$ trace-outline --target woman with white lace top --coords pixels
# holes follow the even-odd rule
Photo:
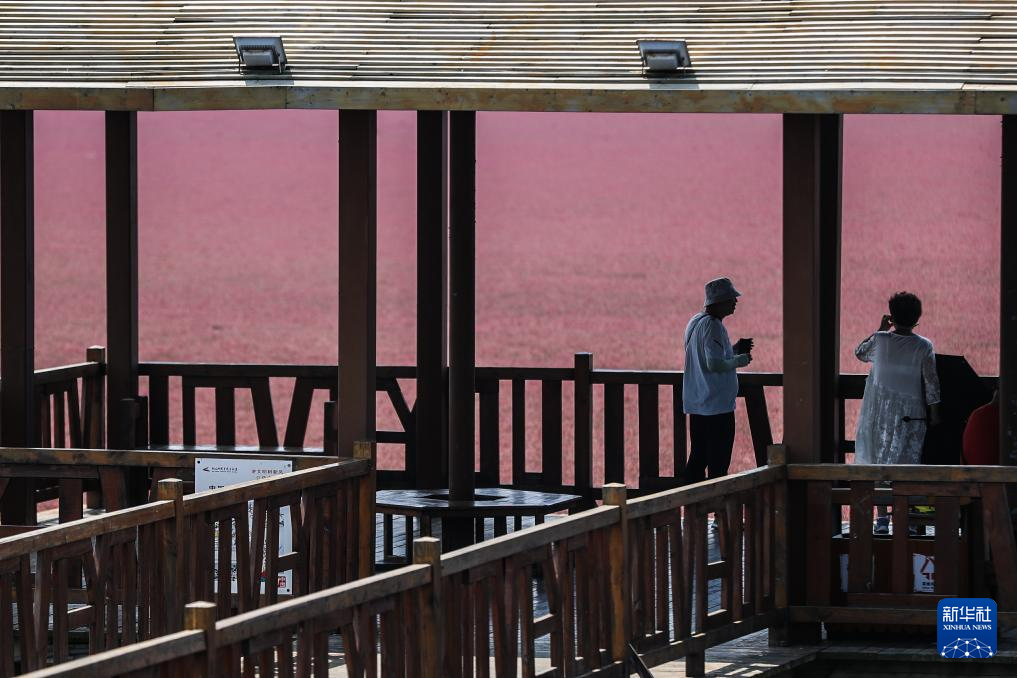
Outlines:
[[[931,341],[913,332],[922,312],[921,302],[916,295],[906,292],[898,292],[889,299],[889,314],[883,316],[879,329],[856,347],[855,354],[858,359],[873,365],[867,378],[857,430],[855,448],[855,462],[866,464],[920,464],[927,424],[935,426],[939,421],[940,386],[935,364],[935,354]],[[888,533],[888,520],[885,507],[879,507],[876,533]]]

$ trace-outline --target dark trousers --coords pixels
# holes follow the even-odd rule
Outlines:
[[[735,434],[735,419],[734,412],[715,415],[689,415],[691,450],[684,476],[684,482],[691,483],[705,480],[707,468],[711,479],[726,475],[730,464]]]

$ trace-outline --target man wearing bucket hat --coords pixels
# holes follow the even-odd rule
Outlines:
[[[684,477],[684,482],[697,482],[705,479],[707,470],[710,478],[726,475],[730,463],[735,433],[734,411],[738,387],[736,368],[748,365],[751,361],[752,339],[740,339],[733,347],[722,319],[734,313],[740,293],[728,278],[723,277],[706,282],[704,308],[690,319],[684,334],[685,360],[683,387],[683,410],[689,415],[691,450]]]

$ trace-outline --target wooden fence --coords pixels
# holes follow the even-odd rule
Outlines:
[[[374,531],[371,445],[357,448],[367,458],[345,460],[280,476],[184,497],[181,479],[160,480],[157,501],[0,540],[0,677],[14,674],[16,659],[22,671],[67,661],[73,635],[84,635],[90,653],[116,648],[180,630],[187,600],[213,600],[219,618],[275,603],[279,597],[275,583],[279,574],[291,570],[293,595],[303,595],[355,579],[372,571]],[[280,554],[280,510],[290,509],[292,552]],[[231,568],[214,565],[231,562],[231,550],[237,564],[235,576]]]
[[[996,600],[1002,625],[1017,626],[1017,549],[1006,489],[1017,483],[1017,468],[957,466],[868,466],[794,465],[789,466],[789,490],[798,500],[806,516],[803,557],[808,564],[807,584],[790,608],[790,620],[797,622],[824,622],[828,625],[866,623],[873,625],[935,625],[938,601],[950,597],[990,597]],[[892,509],[892,534],[873,535],[872,523],[874,505]]]
[[[330,648],[341,647],[347,676],[550,676],[627,675],[640,664],[650,667],[685,657],[687,675],[703,675],[707,648],[767,627],[776,639],[787,637],[788,624],[824,622],[873,629],[935,622],[935,599],[957,595],[983,595],[997,599],[1000,628],[1017,626],[1017,556],[1005,486],[1017,482],[1017,470],[997,467],[893,467],[783,464],[783,448],[774,446],[768,467],[629,500],[622,485],[604,487],[605,505],[441,556],[436,539],[417,539],[413,565],[217,621],[214,603],[192,603],[185,630],[152,641],[59,666],[70,675],[108,676],[190,672],[196,675],[327,675]],[[921,536],[909,534],[908,525],[917,523],[908,506],[933,504],[936,516],[922,519],[936,528],[929,542],[936,565],[933,592],[913,591],[904,575]],[[893,536],[872,536],[873,506],[885,503],[896,513]],[[846,541],[847,581],[843,595],[835,583],[838,541]],[[840,506],[849,505],[850,539],[842,538]],[[547,637],[548,657],[536,657],[535,639]],[[802,534],[788,538],[796,515],[808,526]],[[716,527],[716,552],[708,552],[710,516]]]
[[[477,367],[475,374],[478,418],[478,487],[508,485],[514,488],[566,492],[599,499],[599,485],[592,476],[596,455],[602,455],[605,483],[625,483],[627,430],[637,432],[637,477],[631,488],[642,492],[678,487],[687,456],[687,422],[681,407],[682,372],[595,369],[591,353],[579,353],[570,368]],[[148,396],[142,399],[138,430],[149,432],[137,438],[139,444],[164,449],[211,442],[228,450],[236,446],[236,390],[248,390],[260,449],[279,447],[271,385],[291,381],[294,391],[285,416],[287,423],[281,444],[291,452],[304,448],[314,392],[325,392],[324,440],[336,438],[334,412],[337,383],[337,366],[235,365],[168,363],[141,363],[138,370],[148,381]],[[386,394],[397,428],[377,430],[377,442],[402,446],[402,470],[379,470],[378,478],[381,488],[413,487],[415,482],[415,404],[408,396],[416,369],[408,366],[378,366],[377,391]],[[765,391],[782,386],[780,373],[739,373],[739,396],[744,404],[757,465],[765,464],[767,448],[773,441]],[[847,374],[839,379],[840,442],[831,461],[841,462],[854,447],[844,428],[846,402],[862,398],[865,376]],[[196,412],[195,391],[210,388],[215,394],[215,439],[198,441],[195,431]],[[170,379],[181,388],[182,422],[171,427],[169,401]],[[527,467],[527,454],[535,444],[527,439],[527,429],[539,429],[539,471]],[[183,439],[171,441],[169,431],[179,426]],[[661,446],[664,438],[672,441],[669,450]],[[565,449],[563,441],[572,438],[572,449]],[[540,406],[527,404],[539,394]],[[512,468],[511,480],[501,471]],[[625,415],[635,409],[634,419]]]
[[[623,485],[606,486],[603,506],[441,556],[436,539],[417,539],[411,566],[217,621],[210,603],[195,603],[189,608],[188,629],[160,640],[72,662],[59,668],[66,675],[115,676],[153,670],[174,675],[187,671],[197,675],[327,675],[329,635],[340,634],[346,672],[351,676],[536,676],[628,675],[635,651],[651,666],[685,656],[693,674],[702,669],[705,648],[775,623],[783,589],[780,564],[785,466],[772,466],[628,501]],[[717,521],[722,559],[710,562],[707,535],[709,515]],[[719,580],[722,592],[720,609],[709,608],[710,583]],[[547,636],[551,657],[537,660],[536,639]]]

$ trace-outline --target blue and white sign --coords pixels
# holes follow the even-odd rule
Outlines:
[[[951,598],[940,600],[938,607],[938,622],[937,645],[939,653],[945,658],[972,659],[989,658],[995,655],[997,650],[997,606],[993,600],[986,598]]]

